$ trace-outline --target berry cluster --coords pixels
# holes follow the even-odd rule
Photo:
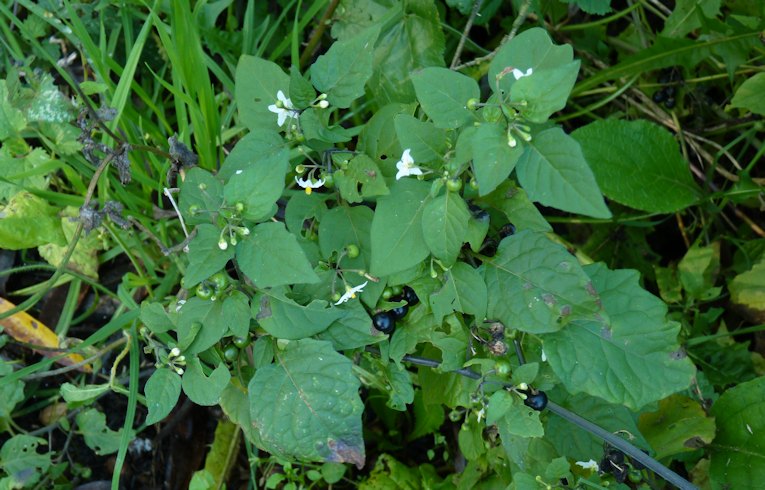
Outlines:
[[[395,330],[396,321],[404,318],[409,311],[409,307],[417,304],[419,299],[413,289],[408,286],[404,286],[400,296],[389,297],[391,301],[406,301],[406,304],[399,306],[387,311],[382,311],[375,314],[372,318],[373,324],[376,329],[382,333],[392,335]]]
[[[663,102],[665,107],[668,109],[674,108],[676,104],[677,86],[683,81],[681,74],[676,70],[671,68],[662,71],[658,78],[658,82],[664,85],[661,89],[655,92],[652,97],[653,101],[658,104]]]
[[[609,445],[606,445],[603,457],[599,464],[599,471],[602,473],[611,474],[618,483],[623,483],[628,479],[635,484],[643,480],[642,471],[645,467],[639,462],[631,458],[625,461],[625,456],[623,452]]]

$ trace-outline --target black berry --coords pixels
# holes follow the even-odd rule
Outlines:
[[[409,306],[413,306],[419,303],[419,298],[415,292],[412,288],[408,286],[404,286],[402,290],[402,298],[407,302]]]
[[[393,315],[389,312],[379,312],[372,317],[373,325],[377,330],[385,334],[392,334],[395,329],[395,319]]]
[[[657,91],[653,93],[652,100],[657,104],[662,102],[666,99],[667,95],[664,89],[662,89]]]
[[[537,411],[542,411],[546,406],[548,402],[548,399],[544,391],[537,391],[536,393],[532,393],[529,391],[521,391],[528,396],[524,401],[525,405]]]
[[[515,234],[516,230],[515,226],[511,223],[506,224],[500,228],[499,233],[500,238],[504,238],[511,235]]]
[[[390,310],[389,311],[389,312],[393,317],[396,320],[400,320],[404,318],[408,312],[409,308],[408,305],[401,305],[403,306],[396,307]]]
[[[676,99],[673,97],[668,97],[664,104],[667,109],[671,109],[675,107],[676,103]]]

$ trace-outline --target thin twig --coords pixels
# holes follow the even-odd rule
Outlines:
[[[454,70],[459,62],[461,54],[475,19],[482,5],[483,0],[474,0],[473,8],[464,29],[450,65],[450,69]]]
[[[319,22],[318,26],[312,31],[310,38],[300,57],[299,61],[300,67],[303,67],[308,61],[313,54],[320,40],[329,24],[329,20],[333,14],[339,3],[339,0],[332,0],[329,6],[328,6]]]

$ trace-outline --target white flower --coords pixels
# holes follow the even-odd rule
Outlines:
[[[314,182],[310,179],[303,179],[296,176],[295,179],[296,183],[301,187],[305,189],[306,194],[310,195],[313,189],[321,187],[325,183],[325,179],[320,179]]]
[[[575,464],[582,467],[583,469],[587,469],[595,471],[599,469],[599,466],[597,462],[591,459],[590,460],[585,462],[583,461],[577,461]]]
[[[516,68],[515,67],[512,71],[513,77],[514,75],[515,80],[532,75],[534,69],[530,68],[529,68],[524,72]]]
[[[541,352],[541,358],[542,362],[546,362],[547,361],[547,357],[543,349]]]
[[[367,285],[368,281],[365,281],[364,283],[354,287],[346,287],[346,291],[340,299],[334,304],[337,305],[344,303],[352,299],[356,298],[356,293],[362,292],[363,288]]]
[[[410,149],[405,149],[401,159],[396,165],[398,171],[396,175],[396,180],[398,180],[402,177],[413,175],[421,175],[423,174],[420,168],[415,165],[413,159],[410,154]]]
[[[299,112],[295,110],[290,99],[289,100],[280,89],[277,93],[277,100],[282,103],[280,105],[279,103],[268,106],[269,111],[277,114],[277,122],[280,127],[283,125],[288,118],[296,118],[299,116]]]

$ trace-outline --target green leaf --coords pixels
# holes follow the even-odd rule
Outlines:
[[[370,158],[363,154],[358,154],[349,161],[346,169],[340,169],[334,172],[335,181],[338,189],[342,197],[350,203],[360,203],[363,199],[388,194],[388,189],[384,179],[376,163]]]
[[[565,134],[562,129],[555,127],[536,134],[526,148],[518,162],[516,171],[519,181],[531,200],[562,210],[600,218],[610,218],[611,214],[604,202],[601,192],[576,140]]]
[[[241,385],[240,381],[235,376],[221,394],[220,407],[229,419],[240,427],[248,441],[259,446],[260,443],[255,430],[252,425],[249,410],[249,401],[247,392],[245,387]]]
[[[540,437],[544,435],[544,429],[539,418],[539,412],[524,405],[520,398],[511,394],[505,390],[498,390],[490,397],[487,413],[487,424],[497,424],[504,432],[525,438],[532,437]]]
[[[45,190],[48,186],[47,174],[56,169],[60,165],[51,158],[46,151],[40,148],[35,148],[24,155],[14,155],[8,146],[3,146],[0,150],[0,202],[4,202],[10,199],[14,194],[26,190]]]
[[[183,391],[191,401],[199,405],[206,406],[210,406],[217,405],[220,401],[221,395],[231,379],[231,375],[225,363],[220,363],[211,373],[209,377],[204,375],[201,363],[197,357],[194,356],[187,359],[186,371],[183,374],[181,382]]]
[[[184,288],[190,289],[220,270],[225,266],[228,261],[234,257],[234,248],[228,248],[222,251],[218,244],[221,237],[221,233],[219,228],[210,224],[202,224],[197,226],[197,234],[189,244],[189,263],[184,276]]]
[[[468,222],[470,218],[470,213],[467,205],[458,192],[452,192],[448,191],[426,203],[422,217],[423,234],[425,241],[433,256],[443,261],[445,267],[449,267],[456,261],[461,249],[463,241],[468,230]]]
[[[98,253],[103,247],[103,242],[98,237],[97,233],[81,235],[67,264],[67,268],[81,273],[92,278],[98,278],[99,260]],[[70,206],[57,213],[60,217],[60,227],[67,241],[66,245],[61,246],[54,243],[45,244],[38,247],[38,253],[49,263],[57,267],[61,264],[67,252],[69,245],[73,239],[78,225],[79,209]]]
[[[333,252],[341,252],[347,246],[353,244],[359,248],[359,256],[353,259],[348,257],[343,259],[343,265],[352,268],[368,268],[371,260],[371,229],[374,212],[366,206],[352,206],[338,205],[323,216],[319,229],[319,246],[324,257],[330,257]]]
[[[549,232],[553,229],[536,207],[530,200],[524,190],[511,181],[506,181],[498,186],[494,191],[480,200],[503,212],[510,222],[519,230],[526,230],[542,232]]]
[[[17,434],[4,442],[0,451],[0,465],[6,474],[22,486],[15,486],[10,488],[21,488],[35,483],[41,475],[47,472],[51,464],[51,451],[41,455],[37,451],[38,446],[47,444],[44,439],[22,434]]]
[[[15,250],[30,248],[51,243],[60,246],[65,246],[67,242],[61,226],[60,219],[56,215],[58,209],[51,206],[44,200],[27,192],[20,192],[12,197],[5,207],[0,207],[0,248]]]
[[[277,93],[280,89],[288,98],[289,78],[277,64],[254,56],[242,55],[237,66],[235,76],[235,98],[241,121],[251,130],[260,128],[274,130],[278,130],[277,119],[277,114],[269,111],[268,106],[277,103]]]
[[[303,192],[294,194],[288,201],[285,212],[285,223],[288,230],[295,235],[299,235],[304,232],[304,225],[306,220],[316,218],[321,220],[327,210],[326,200],[328,196],[318,193],[313,193],[309,195]]]
[[[84,438],[86,445],[94,451],[99,456],[107,455],[115,453],[119,448],[123,430],[114,431],[108,428],[105,415],[93,408],[81,412],[76,415],[76,422],[78,427]]]
[[[441,363],[437,369],[440,371],[445,372],[458,370],[464,366],[469,346],[469,335],[467,330],[459,319],[455,316],[451,316],[445,321],[449,328],[447,332],[441,329],[431,330],[429,342],[441,351]]]
[[[695,368],[677,343],[678,324],[666,321],[667,307],[663,302],[639,287],[639,272],[631,270],[608,270],[602,263],[584,267],[600,296],[604,310],[609,319],[575,320],[566,328],[544,337],[544,347],[549,363],[570,393],[584,392],[611,402],[637,409],[687,387],[695,372]]]
[[[460,73],[442,67],[430,67],[424,69],[412,76],[412,80],[418,99],[424,111],[433,121],[436,127],[450,129],[457,128],[470,123],[476,120],[475,113],[466,107],[468,100],[480,98],[480,90],[477,82],[473,79]]]
[[[199,167],[195,167],[186,172],[186,178],[180,186],[180,195],[179,204],[180,210],[185,219],[187,224],[191,225],[211,222],[220,209],[223,203],[223,185],[220,180],[207,171]]]
[[[60,91],[55,86],[52,75],[45,73],[35,89],[33,97],[26,108],[26,117],[28,121],[56,123],[64,123],[72,121],[74,112],[74,105],[72,101]]]
[[[352,131],[346,129],[342,126],[337,124],[333,125],[329,124],[332,111],[318,108],[308,108],[301,113],[300,118],[300,129],[305,137],[308,145],[317,150],[333,148],[331,144],[349,141],[356,134]]]
[[[396,363],[388,362],[385,366],[384,373],[386,388],[385,392],[388,397],[387,406],[394,410],[401,411],[406,411],[408,405],[412,403],[414,399],[414,391],[410,374],[406,368]]]
[[[752,316],[758,318],[765,318],[765,257],[762,257],[751,269],[734,277],[728,284],[732,303],[741,306]]]
[[[287,164],[289,157],[289,149],[281,135],[273,130],[263,129],[255,129],[238,141],[231,151],[226,157],[217,176],[227,182],[235,175],[241,175],[240,171],[244,171],[257,166],[263,175],[269,175],[268,167],[275,167],[280,170]]]
[[[290,99],[293,105],[297,109],[303,109],[309,107],[314,101],[316,97],[316,92],[311,84],[300,72],[299,68],[295,66],[290,66],[290,78],[289,89]]]
[[[482,321],[486,315],[487,301],[487,289],[486,284],[478,271],[463,262],[458,262],[445,275],[445,281],[441,289],[430,296],[430,303],[436,322],[440,324],[444,317],[452,312],[457,311],[475,316],[478,321]]]
[[[316,339],[330,341],[335,349],[339,351],[358,348],[376,343],[384,339],[385,335],[373,335],[371,332],[372,321],[367,312],[359,301],[352,301],[334,309],[339,309],[343,312],[343,316],[334,321],[324,330],[316,335]]]
[[[276,222],[260,223],[252,230],[250,235],[237,244],[236,253],[236,259],[240,268],[254,283],[259,288],[274,287],[289,284],[318,282],[319,279],[296,240],[295,236],[287,232],[283,224]]]
[[[230,319],[228,312],[224,309],[224,301],[218,301],[204,300],[198,297],[192,297],[181,308],[177,327],[178,337],[178,347],[187,354],[194,354],[206,350],[222,338],[227,333]]]
[[[710,472],[713,489],[717,490],[729,488],[758,488],[765,479],[765,401],[765,377],[760,377],[751,381],[741,383],[725,392],[712,407],[712,413],[716,418],[717,432],[712,449]]]
[[[411,155],[416,165],[429,162],[441,162],[447,150],[447,133],[443,130],[436,127],[433,123],[420,121],[414,117],[407,114],[400,114],[394,117],[394,123],[398,139],[402,147],[411,151]]]
[[[169,368],[158,368],[147,381],[144,390],[147,403],[148,413],[145,423],[147,425],[151,425],[161,421],[169,414],[175,406],[179,398],[181,391],[181,379],[179,375]]]
[[[529,121],[540,124],[546,122],[552,114],[564,108],[569,95],[576,81],[580,65],[578,60],[550,69],[541,69],[532,73],[532,75],[523,77],[516,81],[512,87],[510,101],[523,104],[520,109],[521,115]]]
[[[252,305],[252,312],[253,316],[267,332],[277,338],[294,340],[309,337],[325,330],[330,324],[343,316],[345,312],[338,308],[327,308],[328,302],[320,300],[314,300],[306,306],[302,306],[285,296],[283,289],[276,289],[268,291],[264,291]]]
[[[710,299],[709,295],[716,292],[714,285],[720,266],[720,242],[714,242],[707,246],[694,245],[688,250],[682,260],[678,263],[677,268],[680,280],[685,290],[691,297],[699,299]]]
[[[11,420],[11,416],[16,404],[25,398],[24,392],[25,384],[23,381],[19,380],[8,382],[4,379],[2,384],[0,384],[0,430],[5,430],[7,423]],[[2,363],[0,366],[0,377],[4,377],[12,373],[14,369],[10,363]]]
[[[311,77],[313,85],[321,92],[327,94],[330,104],[342,108],[348,108],[354,100],[364,95],[364,86],[372,74],[373,68],[373,54],[374,46],[380,32],[379,26],[373,26],[352,37],[335,42],[326,53],[318,58],[311,67]]]
[[[508,139],[504,126],[496,123],[482,123],[473,134],[471,141],[472,154],[476,180],[479,186],[479,194],[483,196],[490,193],[508,177],[523,153],[523,147],[512,148],[508,144]]]
[[[687,397],[678,394],[667,397],[659,402],[657,411],[640,414],[639,425],[640,430],[655,451],[654,458],[659,460],[685,452],[693,451],[712,442],[715,436],[715,418],[708,416],[698,402]]]
[[[762,95],[765,91],[765,73],[757,73],[749,78],[737,88],[731,102],[731,106],[737,108],[742,108],[750,111],[756,114],[765,115],[765,102]]]
[[[611,0],[564,0],[570,4],[574,3],[586,13],[598,15],[604,15],[609,13],[612,11],[611,4]]]
[[[358,393],[360,383],[353,374],[351,361],[335,351],[329,342],[306,339],[288,343],[284,351],[277,354],[277,363],[258,369],[249,384],[250,411],[252,422],[262,441],[263,449],[276,455],[292,457],[302,460],[344,463],[354,463],[360,468],[365,464],[365,456],[361,418],[363,405]]]
[[[687,164],[680,153],[677,143],[672,135],[661,127],[647,121],[626,121],[607,119],[590,124],[573,132],[572,136],[580,143],[584,154],[591,167],[597,181],[606,196],[622,204],[648,212],[676,212],[693,204],[700,198],[700,192],[694,181]]]
[[[502,240],[495,256],[485,262],[485,278],[488,291],[488,317],[499,320],[508,326],[533,333],[554,332],[564,327],[575,318],[590,317],[601,312],[600,299],[590,280],[573,256],[563,247],[549,240],[544,234],[526,231],[521,231]]]
[[[440,404],[431,404],[426,401],[423,395],[423,390],[416,389],[412,407],[415,421],[414,428],[407,438],[410,441],[415,440],[425,435],[437,432],[445,420],[445,416],[443,408]]]
[[[239,337],[245,337],[248,335],[251,316],[249,300],[246,294],[240,291],[232,291],[227,295],[223,301],[223,310],[227,318],[229,332],[233,335]]]
[[[273,215],[274,205],[281,195],[284,188],[284,178],[289,166],[288,153],[287,148],[282,148],[272,159],[262,158],[257,150],[250,154],[251,163],[242,170],[236,170],[226,183],[224,187],[224,195],[227,203],[232,204],[242,202],[245,208],[241,214],[243,218],[253,221],[261,221]]]
[[[389,104],[377,110],[363,127],[359,135],[357,150],[362,151],[376,161],[386,177],[394,177],[396,172],[395,162],[399,159],[403,152],[396,133],[395,124],[395,116],[404,113],[412,115],[417,104]]]
[[[501,47],[490,64],[488,78],[489,84],[494,91],[499,87],[500,91],[506,94],[512,94],[513,86],[523,80],[528,78],[524,85],[528,84],[533,81],[548,90],[550,84],[545,81],[547,72],[571,63],[573,59],[573,48],[569,45],[557,46],[553,44],[551,38],[544,29],[537,27],[527,30],[514,37],[511,41]],[[517,80],[512,73],[513,68],[525,73],[530,67],[533,73],[526,77],[522,77]],[[569,80],[558,75],[554,77],[560,82]],[[514,101],[518,100],[513,96]]]
[[[428,201],[429,187],[427,183],[411,179],[404,179],[396,182],[391,188],[390,194],[379,199],[372,223],[371,232],[371,246],[372,250],[371,273],[376,276],[384,276],[405,270],[419,263],[428,256],[429,251],[422,232],[422,214]]]
[[[678,0],[671,15],[666,20],[661,35],[669,37],[673,37],[682,38],[692,31],[700,27],[710,19],[714,19],[718,15],[720,8],[721,0]]]
[[[141,303],[141,311],[140,316],[141,322],[149,328],[153,333],[158,334],[164,333],[170,330],[174,326],[172,321],[161,303],[145,301]]]
[[[11,104],[6,80],[0,80],[0,140],[5,140],[20,133],[26,126],[26,121],[23,113]]]
[[[107,384],[98,385],[88,384],[81,386],[77,386],[67,382],[62,384],[60,390],[61,395],[67,403],[88,402],[93,400],[100,395],[110,390],[110,386]]]

